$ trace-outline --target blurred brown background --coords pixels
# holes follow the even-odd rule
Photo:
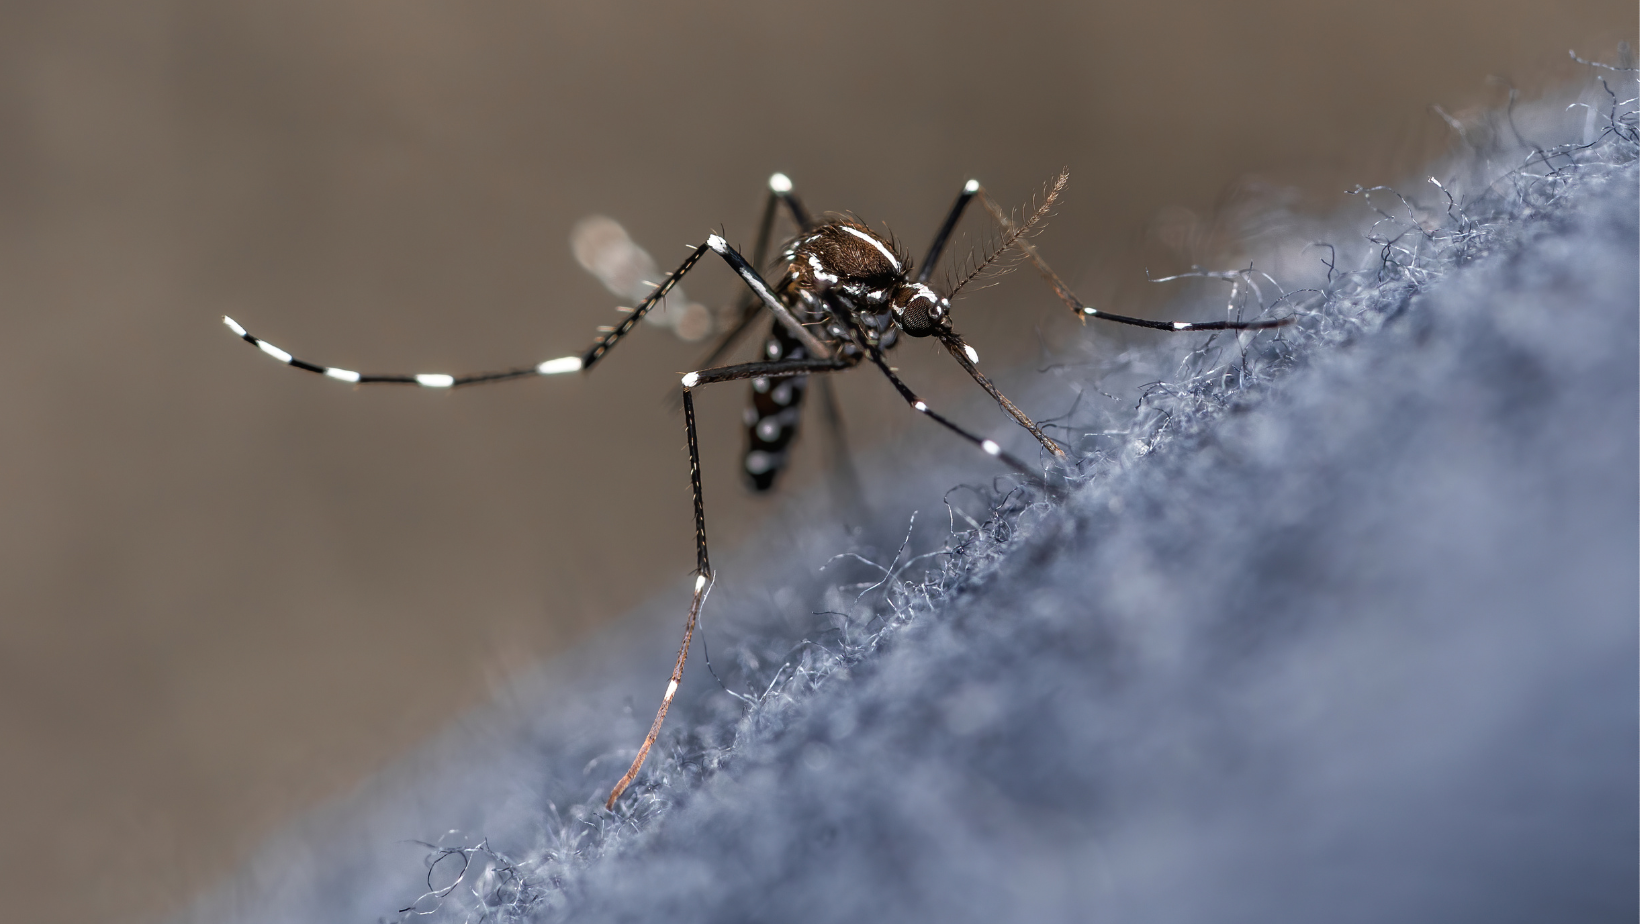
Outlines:
[[[921,248],[962,180],[977,175],[1004,201],[1020,201],[1065,164],[1073,183],[1042,250],[1086,297],[1130,307],[1143,270],[1179,271],[1216,210],[1265,180],[1324,210],[1350,185],[1396,181],[1450,140],[1431,103],[1456,112],[1502,101],[1501,75],[1530,95],[1574,74],[1565,49],[1607,58],[1637,30],[1634,0],[1433,0],[1109,3],[469,3],[396,0],[105,2],[12,0],[0,7],[0,416],[5,460],[0,533],[0,890],[8,920],[152,920],[224,874],[281,821],[346,789],[483,699],[494,680],[563,648],[685,574],[693,563],[681,425],[661,400],[699,350],[646,327],[591,376],[442,394],[406,389],[359,390],[280,367],[232,338],[217,321],[225,311],[297,355],[365,370],[467,370],[530,362],[582,348],[615,301],[572,261],[568,229],[589,212],[613,215],[667,267],[715,226],[748,244],[768,173],[784,169],[814,209],[852,209]],[[992,365],[1031,355],[1038,336],[1083,337],[1035,280],[1018,279],[959,305],[958,322]],[[715,540],[728,548],[776,508],[738,485],[740,389],[703,396],[706,484]],[[914,425],[879,379],[856,375],[839,383],[857,446]],[[956,367],[914,347],[899,361],[932,398],[967,393]],[[690,277],[692,298],[721,301],[736,290],[720,266]],[[816,482],[821,452],[801,445],[789,487]]]

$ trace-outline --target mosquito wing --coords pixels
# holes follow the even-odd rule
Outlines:
[[[636,304],[651,293],[662,275],[651,255],[633,241],[626,230],[614,219],[600,215],[591,215],[580,220],[572,230],[570,241],[573,253],[582,267],[601,281],[609,291],[629,304]],[[645,316],[646,322],[671,329],[680,339],[690,342],[698,341],[711,334],[715,325],[712,313],[703,305],[690,301],[681,287],[674,287],[665,299]]]

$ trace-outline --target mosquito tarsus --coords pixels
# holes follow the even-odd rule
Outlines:
[[[252,334],[229,316],[222,321],[237,335],[274,358],[292,366],[352,384],[408,384],[437,389],[589,371],[658,304],[708,252],[721,257],[746,285],[728,325],[697,370],[682,376],[681,387],[695,521],[697,566],[682,642],[659,709],[629,769],[614,785],[605,804],[610,810],[639,773],[658,736],[681,680],[700,612],[714,581],[709,559],[693,391],[705,385],[749,378],[753,402],[747,416],[748,446],[742,465],[754,488],[767,489],[785,463],[786,449],[796,434],[797,413],[808,376],[832,374],[865,363],[876,366],[910,407],[1052,493],[1058,493],[1039,470],[936,412],[904,382],[883,356],[902,336],[934,339],[1055,461],[1066,461],[1066,452],[977,369],[978,354],[953,328],[950,302],[967,284],[1016,260],[1030,262],[1074,315],[1172,332],[1270,329],[1290,323],[1292,317],[1253,321],[1183,322],[1157,321],[1111,314],[1081,303],[1030,244],[1069,179],[1064,172],[1048,185],[1037,206],[1017,221],[990,201],[976,179],[964,184],[917,270],[894,239],[845,214],[809,215],[784,174],[776,173],[768,180],[768,195],[751,261],[713,232],[615,326],[604,331],[585,351],[511,369],[467,374],[370,374],[304,361]],[[973,199],[979,198],[1001,231],[948,292],[937,291],[928,282],[958,222]],[[766,264],[776,213],[783,208],[800,231],[778,256],[783,270],[772,286],[757,270]],[[758,361],[716,365],[766,312],[774,317]]]

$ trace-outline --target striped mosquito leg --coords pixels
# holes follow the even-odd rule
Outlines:
[[[533,376],[546,376],[582,371],[596,363],[656,305],[702,257],[709,247],[703,243],[648,296],[617,325],[595,341],[583,354],[560,357],[532,365],[497,371],[455,375],[439,373],[399,374],[366,374],[343,368],[321,365],[297,358],[288,352],[250,333],[231,317],[223,316],[223,323],[237,335],[273,358],[294,367],[346,382],[358,384],[406,384],[438,389],[445,389],[510,380]]]
[[[1251,330],[1271,329],[1287,326],[1297,319],[1292,316],[1281,318],[1239,322],[1224,321],[1202,322],[1160,321],[1124,316],[1098,310],[1090,306],[1082,305],[1072,294],[1067,301],[1081,316],[1152,329],[1180,332],[1194,331]],[[1056,288],[1063,286],[1055,280]]]
[[[812,223],[811,217],[793,191],[793,183],[785,174],[777,172],[769,178],[768,185],[772,195],[780,200],[787,208],[793,220],[800,230],[808,230]]]
[[[632,765],[615,785],[606,801],[606,809],[613,810],[615,803],[636,777],[658,737],[671,703],[681,683],[684,666],[702,605],[711,585],[711,578],[706,572],[697,576],[682,643],[660,707]],[[699,508],[698,475],[696,481],[697,512]]]
[[[682,681],[684,668],[701,607],[712,582],[706,535],[697,428],[692,396],[687,385],[683,391],[683,399],[697,542],[697,575],[682,642],[662,701],[650,728],[631,766],[615,785],[606,801],[606,809],[613,809],[616,802],[640,771],[661,730],[673,699]]]
[[[869,352],[870,359],[890,381],[899,393],[915,411],[928,417],[980,448],[989,455],[996,457],[1013,469],[1040,484],[1045,484],[1041,476],[1023,462],[1002,450],[1001,446],[993,440],[979,437],[934,411],[902,382],[882,358],[881,353],[876,347],[870,347]]]
[[[793,193],[791,180],[782,173],[774,173],[768,180],[768,193],[750,263],[754,267],[762,268],[767,264],[774,220],[779,206],[785,203],[800,231],[808,226],[808,215]],[[748,288],[737,301],[732,312],[735,321],[720,337],[700,362],[701,367],[709,367],[721,361],[756,321],[764,306],[755,292]]]
[[[1057,297],[1080,319],[1094,318],[1151,329],[1182,332],[1190,331],[1253,330],[1277,328],[1293,323],[1294,317],[1242,322],[1219,321],[1204,322],[1161,321],[1131,317],[1100,311],[1081,302],[1074,293],[1041,258],[1034,246],[1022,235],[1013,244],[1037,270],[1054,291]],[[982,188],[979,193],[982,203],[1005,233],[1013,229],[1014,223],[1004,211],[985,195]]]
[[[931,276],[938,261],[955,227],[968,204],[981,189],[979,181],[970,179],[963,187],[931,244],[918,275],[917,282],[926,284]]]
[[[940,337],[941,342],[971,377],[996,400],[1003,411],[1012,417],[1047,449],[1063,462],[1067,459],[1065,452],[1051,438],[1044,434],[1035,422],[1004,395],[976,368],[977,352],[954,334]]]
[[[703,244],[695,248],[687,259],[664,280],[617,325],[597,340],[582,357],[583,367],[589,369],[603,357],[616,343],[633,329],[653,307],[663,299],[704,255],[708,245]]]
[[[538,364],[499,371],[459,375],[438,373],[402,374],[367,374],[339,367],[320,365],[297,358],[286,351],[250,333],[234,319],[224,316],[223,323],[238,336],[274,359],[300,369],[320,374],[340,381],[357,384],[406,384],[435,389],[446,389],[540,375],[545,376],[580,371],[584,366],[582,357],[573,355],[547,360]]]
[[[719,254],[742,279],[758,298],[805,347],[811,357],[830,358],[831,352],[793,316],[787,306],[777,299],[767,284],[753,267],[720,236],[714,234],[709,236],[704,246]]]
[[[780,361],[744,363],[691,372],[681,377],[682,395],[690,460],[697,540],[697,569],[700,574],[709,575],[710,571],[700,475],[699,453],[692,395],[692,390],[703,385],[752,378],[774,379],[802,375],[840,371],[852,367],[853,363],[845,360],[804,358]]]
[[[781,363],[752,363],[688,373],[681,381],[697,542],[697,575],[682,642],[669,682],[654,720],[631,766],[613,788],[606,802],[606,809],[613,809],[616,802],[636,777],[658,737],[671,704],[682,680],[684,668],[701,608],[712,583],[704,510],[697,425],[691,390],[699,385],[758,376],[776,377],[839,370],[850,366],[842,361],[801,360]]]

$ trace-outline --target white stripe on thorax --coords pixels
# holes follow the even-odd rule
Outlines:
[[[846,225],[840,225],[842,230],[870,243],[879,250],[890,263],[896,272],[901,272],[901,264],[894,254],[880,241],[873,236],[856,228]]]

